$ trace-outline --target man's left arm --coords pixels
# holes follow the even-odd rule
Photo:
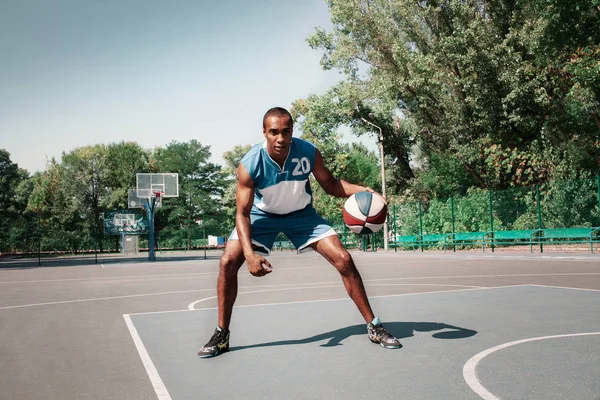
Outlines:
[[[315,178],[320,185],[328,194],[336,197],[347,198],[355,193],[363,191],[374,192],[371,188],[350,183],[341,179],[336,179],[324,164],[322,155],[318,149],[316,151],[315,164],[312,173]]]

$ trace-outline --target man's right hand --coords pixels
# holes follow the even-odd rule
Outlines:
[[[255,253],[254,255],[246,258],[246,261],[249,271],[253,276],[260,277],[272,272],[272,267],[270,263],[263,257]]]

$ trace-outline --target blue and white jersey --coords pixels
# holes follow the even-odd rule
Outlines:
[[[269,156],[266,146],[266,141],[256,145],[242,158],[241,162],[249,174],[255,185],[255,191],[252,212],[264,212],[283,215],[303,209],[312,204],[312,193],[309,182],[309,177],[312,172],[316,157],[316,148],[313,144],[298,138],[292,138],[288,155],[282,168]]]

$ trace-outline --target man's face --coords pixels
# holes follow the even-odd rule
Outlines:
[[[291,120],[288,115],[279,117],[275,116],[270,116],[265,121],[263,130],[267,143],[267,150],[270,156],[276,158],[283,158],[287,157],[289,150],[289,146],[292,139],[293,128]]]

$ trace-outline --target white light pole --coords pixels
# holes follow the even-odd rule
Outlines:
[[[381,162],[381,168],[382,190],[382,194],[384,198],[387,202],[386,192],[386,188],[385,173],[384,159],[383,140],[382,128],[367,120],[361,117],[364,122],[378,129],[379,131],[379,143]],[[384,250],[387,251],[388,249],[388,236],[387,215],[386,220],[383,227],[384,229]],[[373,119],[373,114],[369,112],[369,118]]]

